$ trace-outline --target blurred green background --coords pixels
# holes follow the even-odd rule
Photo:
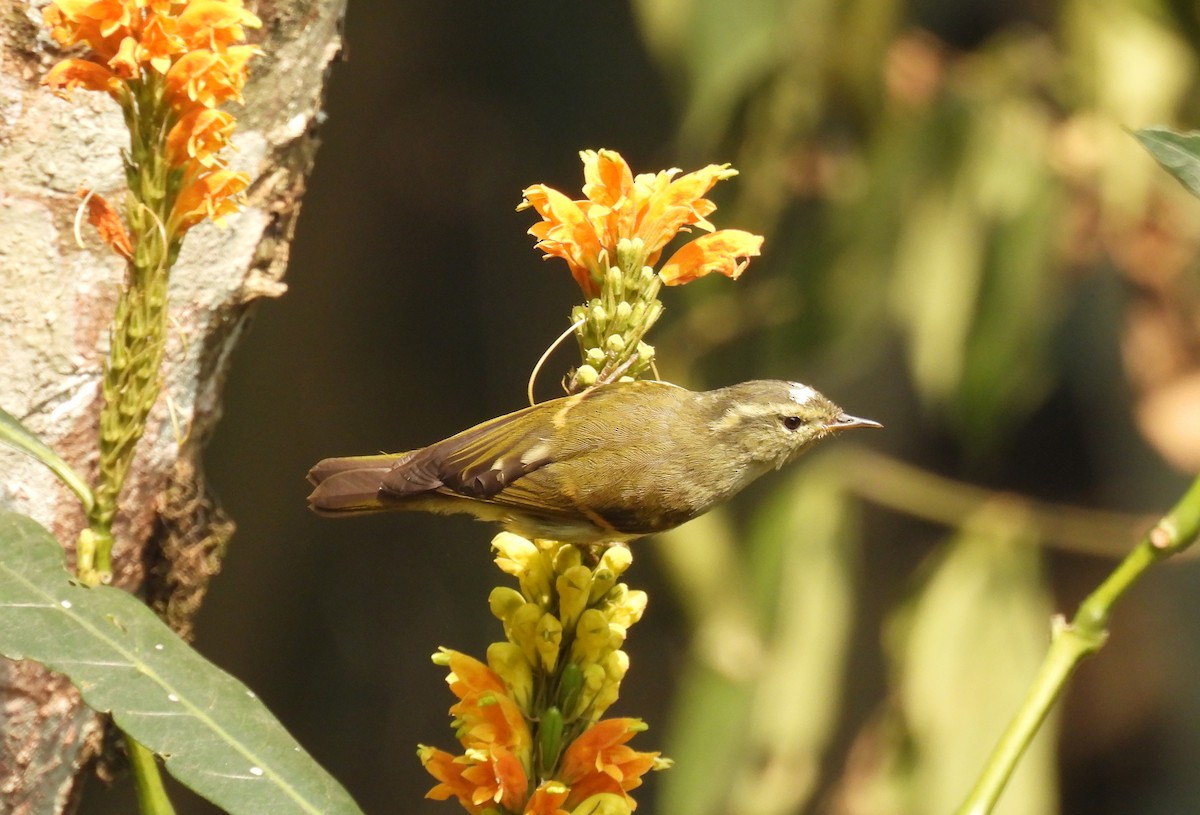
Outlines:
[[[649,612],[626,644],[633,663],[615,712],[649,720],[635,747],[665,750],[679,765],[639,790],[640,811],[668,815],[918,815],[950,812],[968,788],[1045,650],[1050,614],[1070,611],[1200,466],[1200,285],[1195,266],[1200,210],[1122,128],[1197,124],[1198,7],[1178,0],[1062,0],[1046,3],[873,0],[638,0],[634,2],[415,3],[357,0],[348,8],[346,60],[333,69],[320,151],[295,241],[286,297],[263,304],[233,363],[222,422],[206,457],[213,486],[240,527],[198,622],[198,648],[251,686],[369,813],[455,813],[456,805],[422,800],[431,783],[414,756],[418,741],[452,748],[444,672],[428,661],[439,644],[478,654],[502,634],[485,601],[501,576],[489,560],[490,528],[459,518],[399,516],[332,522],[305,511],[305,469],[326,455],[413,448],[523,404],[527,373],[580,296],[561,262],[542,262],[525,232],[534,217],[514,211],[522,188],[537,181],[577,194],[580,148],[617,148],[638,172],[730,161],[742,174],[717,188],[715,224],[766,234],[765,250],[738,283],[713,278],[667,294],[656,342],[663,376],[698,388],[769,376],[810,382],[853,413],[883,421],[886,431],[832,442],[797,466],[758,483],[727,511],[637,546],[628,582],[651,593]],[[1084,667],[1002,802],[1005,814],[1200,812],[1200,571],[1191,560],[1159,568],[1117,611],[1108,648]],[[128,784],[93,789],[84,813],[129,812]],[[573,359],[568,349],[553,358],[539,386],[544,399]],[[180,791],[181,813],[214,811]]]

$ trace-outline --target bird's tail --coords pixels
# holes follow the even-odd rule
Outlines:
[[[379,497],[379,491],[383,477],[405,453],[323,459],[311,468],[307,478],[316,487],[308,497],[309,508],[318,513],[332,515],[369,513],[383,510],[384,506]]]

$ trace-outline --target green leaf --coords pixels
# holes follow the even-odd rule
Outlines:
[[[1200,132],[1181,133],[1164,127],[1151,127],[1135,131],[1133,134],[1147,151],[1190,192],[1200,198]]]
[[[17,418],[0,408],[0,441],[36,459],[44,464],[68,486],[80,499],[86,511],[90,511],[94,502],[92,491],[82,477],[38,437],[26,428]]]
[[[110,713],[120,729],[165,759],[166,769],[184,784],[230,813],[250,815],[293,813],[328,815],[361,812],[346,791],[300,747],[255,695],[240,682],[202,658],[131,594],[111,587],[88,588],[73,582],[64,567],[62,549],[47,530],[28,517],[0,510],[0,653],[12,659],[30,658],[68,676],[91,708]]]
[[[956,810],[1027,691],[1045,653],[1053,606],[1041,574],[1038,546],[1025,529],[1021,515],[1004,507],[988,507],[969,520],[933,565],[921,590],[889,622],[886,637],[892,662],[894,695],[907,735],[890,744],[893,792],[904,803],[899,809],[909,815],[936,815]],[[1010,781],[995,815],[1055,812],[1058,799],[1055,752],[1056,716],[1050,716]]]

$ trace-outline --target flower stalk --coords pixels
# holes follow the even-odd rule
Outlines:
[[[471,815],[628,815],[637,805],[630,795],[646,772],[670,766],[657,752],[638,752],[626,744],[647,726],[637,718],[602,718],[617,698],[630,661],[622,648],[629,628],[640,619],[649,598],[619,581],[633,560],[626,544],[579,546],[552,540],[531,541],[504,531],[492,541],[498,567],[517,580],[517,588],[499,586],[488,596],[491,612],[503,625],[505,639],[489,646],[486,663],[443,647],[433,661],[451,670],[447,680],[458,701],[450,710],[456,735],[464,750],[459,756],[422,744],[417,753],[425,769],[439,781],[426,796],[443,801],[454,797]],[[706,218],[716,206],[702,196],[718,181],[736,174],[726,165],[714,165],[677,177],[679,170],[634,176],[619,153],[584,150],[585,199],[575,201],[543,184],[526,188],[520,209],[533,208],[543,219],[529,230],[546,256],[564,258],[586,299],[570,313],[583,361],[566,378],[567,391],[644,376],[653,369],[654,349],[643,339],[662,313],[661,287],[685,283],[715,271],[736,279],[760,248],[763,238],[736,230],[716,231]],[[688,243],[656,270],[665,246],[678,234],[693,225],[709,233]]]
[[[566,389],[573,393],[596,384],[604,384],[623,379],[635,380],[654,367],[654,348],[642,340],[661,315],[664,307],[658,297],[661,281],[651,267],[639,265],[644,256],[640,239],[622,239],[618,246],[618,265],[610,267],[604,278],[599,295],[587,303],[574,307],[571,314],[572,321],[580,326],[575,332],[583,360],[582,364],[571,372]]]
[[[456,734],[465,751],[460,757],[422,744],[417,754],[425,767],[439,782],[427,795],[440,801],[453,797],[469,812],[479,815],[555,815],[599,811],[628,814],[636,805],[627,793],[638,786],[645,772],[670,766],[657,752],[637,752],[625,744],[646,726],[638,719],[601,717],[616,700],[630,661],[622,648],[628,629],[641,618],[648,597],[617,580],[633,561],[628,547],[619,544],[602,551],[553,541],[530,541],[506,531],[492,541],[498,567],[518,580],[519,589],[498,586],[489,597],[490,610],[503,624],[505,639],[488,647],[486,664],[445,647],[433,656],[435,663],[451,669],[447,681],[459,702],[451,708]]]
[[[159,395],[168,324],[167,307],[169,276],[187,231],[206,217],[218,222],[242,206],[249,176],[228,170],[221,154],[234,128],[233,116],[215,109],[227,100],[240,100],[249,59],[259,51],[243,44],[245,27],[261,26],[259,19],[242,7],[242,0],[54,0],[43,15],[54,39],[64,46],[84,45],[91,51],[87,58],[67,58],[53,67],[42,82],[66,100],[77,87],[106,93],[120,105],[131,139],[124,160],[127,187],[122,214],[99,194],[81,190],[88,218],[106,244],[125,260],[126,270],[110,331],[110,350],[102,374],[99,428],[99,463],[87,527],[77,539],[76,570],[80,580],[91,585],[112,580],[113,522],[118,510],[118,499],[151,410]]]

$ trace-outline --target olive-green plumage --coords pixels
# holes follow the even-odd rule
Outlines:
[[[876,422],[852,417],[811,388],[793,382],[756,380],[708,392],[694,392],[667,383],[643,381],[605,385],[497,417],[423,449],[398,454],[326,459],[313,466],[308,479],[316,486],[309,498],[311,509],[333,516],[401,509],[472,514],[523,536],[577,543],[626,540],[675,527],[725,501],[770,469],[779,469],[829,433],[855,427],[880,427]]]

